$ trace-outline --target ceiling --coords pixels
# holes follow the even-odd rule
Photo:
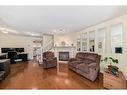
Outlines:
[[[125,6],[119,7],[121,6],[0,6],[0,23],[1,31],[7,31],[10,33],[24,35],[39,36],[43,34],[44,33],[49,33],[54,34],[54,33],[58,34],[71,33],[79,31],[92,25],[94,25],[110,19],[116,17],[126,14],[127,14],[127,7]]]

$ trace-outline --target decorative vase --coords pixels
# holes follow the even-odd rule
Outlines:
[[[118,76],[118,72],[119,68],[117,66],[109,65],[108,64],[108,69],[112,74],[113,75]]]

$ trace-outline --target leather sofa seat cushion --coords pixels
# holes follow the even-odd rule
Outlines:
[[[81,70],[83,72],[88,74],[89,72],[88,64],[79,64],[78,66],[77,64],[77,69]]]
[[[77,61],[79,60],[75,61],[72,61],[68,64],[71,66],[76,68],[77,66],[78,65],[82,63],[82,61]]]

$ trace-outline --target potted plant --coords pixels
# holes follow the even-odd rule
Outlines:
[[[119,68],[116,66],[112,64],[118,64],[118,59],[117,59],[110,57],[105,57],[104,60],[100,60],[103,61],[109,64],[108,66],[108,70],[112,72],[112,74],[117,75],[118,71]]]

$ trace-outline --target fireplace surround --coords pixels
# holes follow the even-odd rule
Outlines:
[[[69,59],[69,52],[59,52],[59,61],[68,61]]]
[[[62,62],[62,60],[65,61],[63,62],[68,61],[68,58],[72,58],[76,56],[75,55],[76,47],[74,46],[55,46],[54,49],[55,55],[58,59],[59,62],[60,61]],[[60,57],[63,56],[66,57],[66,60],[64,59],[65,60],[61,59],[63,60],[60,59],[59,61],[59,58]],[[65,54],[64,53],[61,55],[62,54],[59,55],[60,51],[61,52],[69,52]],[[65,56],[65,55],[66,55],[67,56]]]

